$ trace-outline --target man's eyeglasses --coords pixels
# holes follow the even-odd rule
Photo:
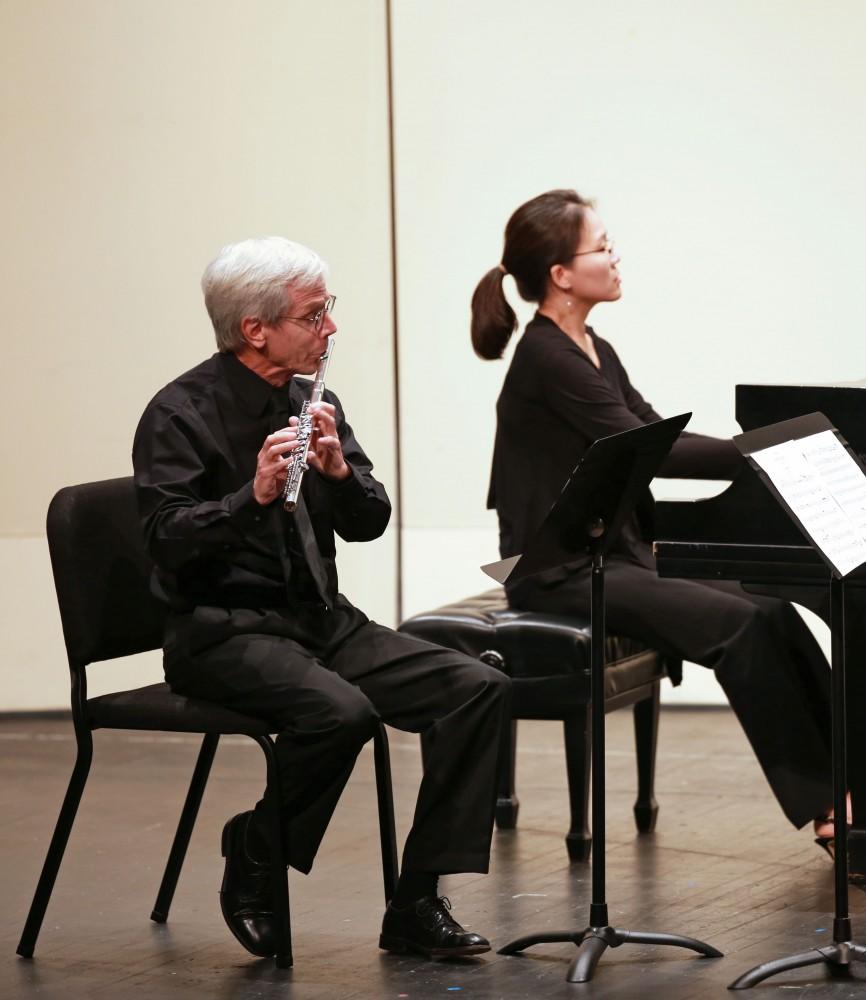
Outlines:
[[[577,252],[572,255],[572,258],[580,256],[606,252],[607,253],[613,253],[614,247],[614,242],[610,237],[606,237],[603,246],[595,249]]]
[[[303,322],[310,323],[316,332],[320,332],[323,328],[325,316],[331,313],[336,303],[336,295],[330,295],[326,300],[323,306],[313,313],[309,315],[301,317],[297,317],[286,315],[278,317],[277,322],[286,319],[296,322]]]

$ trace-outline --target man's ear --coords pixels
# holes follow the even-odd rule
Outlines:
[[[572,284],[572,276],[566,267],[560,263],[551,266],[549,273],[549,279],[553,286],[563,291],[570,291]]]
[[[244,341],[250,346],[257,349],[261,349],[266,344],[266,339],[264,329],[264,325],[258,317],[254,316],[244,316],[240,323],[240,328]]]

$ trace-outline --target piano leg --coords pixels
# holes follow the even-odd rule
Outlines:
[[[866,891],[866,662],[866,589],[850,586],[845,588],[845,595],[847,710],[847,774],[852,803],[852,824],[848,835],[849,876],[851,883]]]

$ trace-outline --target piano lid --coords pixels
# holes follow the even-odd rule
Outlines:
[[[735,391],[735,416],[743,431],[750,431],[769,424],[815,412],[824,413],[857,453],[866,453],[866,379],[863,383],[831,385],[767,385],[747,384],[737,385]]]
[[[744,466],[743,470],[726,490],[710,498],[691,501],[659,501],[655,507],[655,540],[679,540],[693,542],[784,545],[808,545],[807,540],[782,510],[752,469]],[[866,455],[866,385],[775,385],[741,384],[735,390],[736,419],[744,432],[817,411],[826,415],[856,453]]]

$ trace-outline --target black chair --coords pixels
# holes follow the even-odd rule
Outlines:
[[[590,714],[590,629],[588,619],[511,610],[501,587],[406,619],[398,630],[469,654],[503,670],[512,678],[512,725],[505,730],[500,763],[496,817],[497,828],[510,829],[515,827],[519,805],[515,790],[515,766],[518,719],[550,719],[563,721],[571,819],[565,844],[571,861],[587,861],[592,846],[589,826]],[[633,640],[608,636],[605,651],[605,712],[633,704],[638,780],[638,794],[633,810],[638,831],[646,833],[654,830],[659,807],[653,794],[659,707],[659,683],[667,674],[680,666],[665,662],[660,654]]]
[[[92,730],[100,728],[202,733],[203,740],[151,918],[165,923],[220,736],[233,733],[248,736],[260,746],[265,756],[267,780],[265,799],[269,821],[269,839],[275,877],[274,908],[283,935],[274,962],[283,969],[292,965],[288,885],[282,842],[275,746],[266,723],[206,701],[178,696],[163,683],[87,699],[87,664],[161,647],[165,610],[149,591],[150,565],[143,546],[131,477],[64,488],[53,499],[47,515],[47,534],[71,677],[72,718],[77,744],[76,761],[17,951],[23,957],[31,957],[89,772],[93,749]],[[384,729],[380,727],[374,745],[385,903],[392,897],[398,873],[388,744]]]

